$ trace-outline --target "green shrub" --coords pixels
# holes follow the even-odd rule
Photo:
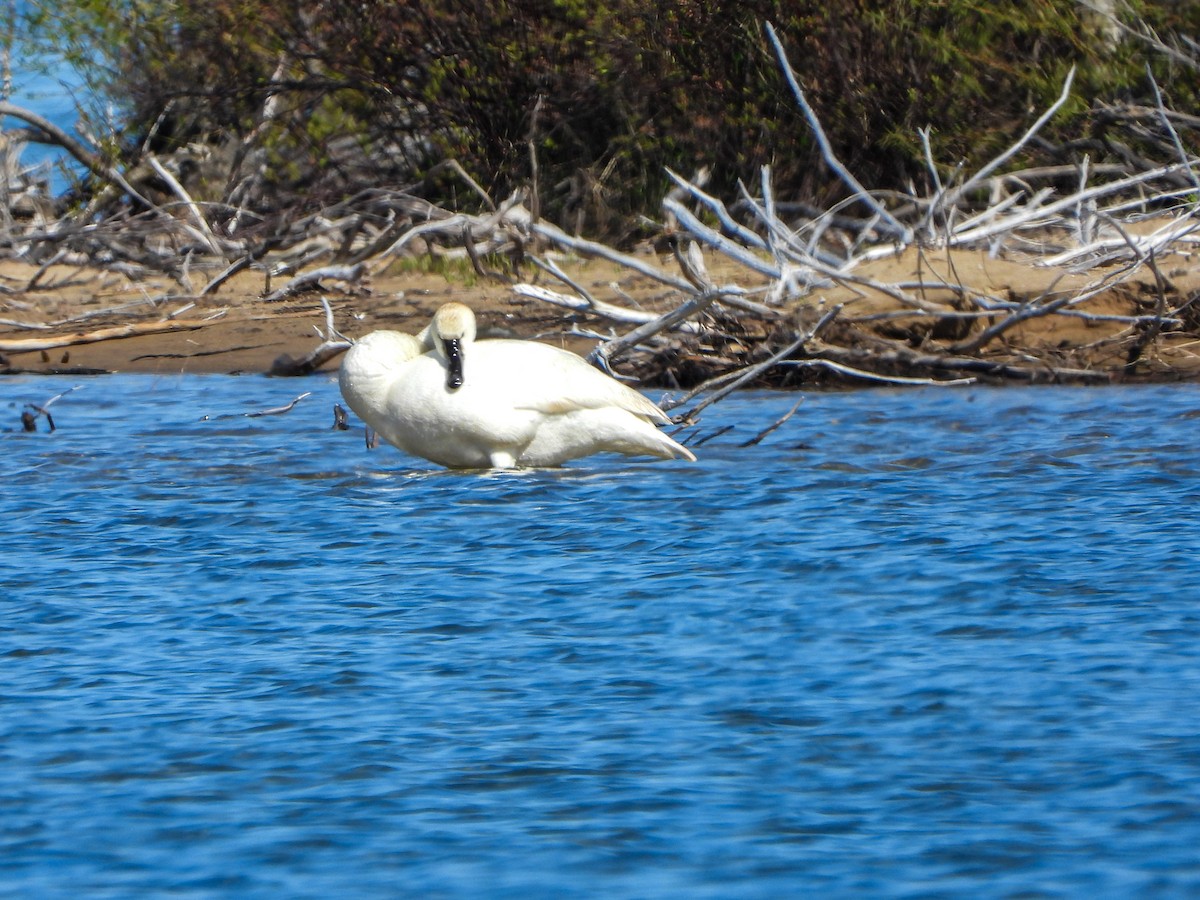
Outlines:
[[[306,9],[272,0],[65,0],[30,33],[70,54],[124,113],[123,143],[130,154],[149,137],[163,149],[197,141],[231,142],[266,153],[270,189],[257,200],[265,210],[319,202],[374,184],[395,183],[444,157],[455,157],[498,198],[531,180],[531,141],[538,161],[542,212],[563,224],[608,234],[629,234],[638,214],[654,215],[667,185],[664,166],[688,173],[701,166],[712,167],[714,191],[732,197],[738,179],[756,180],[759,165],[772,164],[779,196],[830,202],[842,191],[824,166],[763,34],[763,22],[772,21],[839,158],[870,187],[898,187],[927,178],[916,129],[930,125],[937,158],[944,164],[979,163],[1016,138],[1057,95],[1072,64],[1078,69],[1073,100],[1047,134],[1051,141],[1084,132],[1092,99],[1149,95],[1144,60],[1154,59],[1158,78],[1170,100],[1187,108],[1197,101],[1196,73],[1131,37],[1112,49],[1077,0],[847,0],[838,4],[820,0],[613,0],[602,5],[575,0],[325,0]],[[1200,28],[1200,1],[1158,4],[1138,0],[1125,15],[1144,18],[1165,39]],[[269,98],[276,116],[263,123]]]

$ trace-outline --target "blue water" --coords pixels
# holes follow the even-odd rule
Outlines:
[[[795,395],[735,395],[707,411],[702,433],[736,427],[699,447],[698,465],[597,457],[563,470],[489,475],[440,471],[386,447],[367,453],[360,431],[332,431],[333,382],[214,377],[103,376],[51,406],[59,431],[19,434],[18,411],[75,383],[58,377],[0,380],[0,815],[0,892],[7,896],[466,897],[1180,897],[1200,893],[1200,391],[1196,388],[886,390],[810,395],[795,416],[756,447],[737,446],[792,407]],[[237,414],[284,404],[304,389],[315,392],[286,415],[246,418]]]

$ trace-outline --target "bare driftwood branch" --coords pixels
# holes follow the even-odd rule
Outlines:
[[[550,274],[565,284],[573,290],[593,308],[599,303],[594,296],[585,288],[564,272],[550,259],[543,260],[540,256],[529,255],[525,258],[537,268]]]
[[[946,195],[935,201],[935,206],[946,207],[955,205],[960,199],[978,186],[989,176],[1017,154],[1058,111],[1065,104],[1069,97],[1076,70],[1073,65],[1068,73],[1058,98],[1033,124],[1020,139],[986,164],[976,173],[959,186],[948,191]]]
[[[684,228],[699,240],[730,257],[753,272],[777,280],[781,273],[778,265],[755,254],[752,250],[725,238],[702,222],[684,206],[676,201],[668,199],[663,202],[664,208],[674,215]]]
[[[912,236],[911,230],[900,222],[868,192],[834,155],[832,147],[796,78],[785,51],[772,24],[767,22],[765,29],[792,93],[809,123],[826,163],[853,192],[855,196],[869,206],[885,224],[890,234],[907,244]]]
[[[1012,362],[918,352],[896,347],[887,350],[871,349],[855,350],[829,346],[813,349],[812,359],[825,359],[860,366],[865,364],[902,367],[911,370],[971,372],[992,376],[998,379],[1048,383],[1078,381],[1090,383],[1110,383],[1113,377],[1107,372],[1049,365],[1018,365]]]
[[[320,283],[323,279],[338,280],[353,283],[361,277],[365,268],[365,264],[360,263],[352,265],[338,265],[328,266],[308,271],[291,279],[284,285],[263,298],[264,302],[278,302],[301,292],[322,289]]]
[[[618,251],[598,242],[572,237],[557,227],[545,222],[530,223],[530,229],[533,233],[554,243],[586,256],[605,259],[622,267],[637,272],[685,293],[692,293],[695,288],[685,278],[672,275],[641,259]]]
[[[326,298],[322,296],[321,301],[325,314],[325,332],[317,331],[322,340],[320,344],[303,357],[297,359],[288,354],[283,354],[276,358],[269,373],[276,376],[301,376],[310,374],[346,351],[352,346],[352,342],[336,330],[332,308]]]
[[[737,292],[741,289],[730,286],[719,288],[713,288],[689,300],[667,313],[641,325],[622,337],[608,341],[595,348],[589,356],[589,360],[598,365],[602,369],[611,373],[611,361],[633,347],[664,331],[675,327],[681,323],[702,313],[717,299]]]
[[[973,377],[950,379],[937,379],[925,377],[911,377],[895,375],[888,375],[857,368],[828,359],[820,358],[782,361],[778,364],[782,367],[792,366],[796,367],[803,366],[822,367],[855,378],[875,382],[906,385],[939,386],[960,386],[974,383],[978,380]]]
[[[666,174],[680,190],[699,202],[717,217],[723,227],[737,240],[743,245],[764,251],[768,249],[766,241],[755,232],[737,221],[730,213],[724,203],[717,198],[706,193],[692,182],[684,179],[668,168]]]
[[[206,296],[216,292],[228,279],[250,267],[254,261],[252,256],[246,255],[232,263],[223,271],[206,284],[199,296]]]
[[[83,344],[144,335],[196,330],[213,324],[218,320],[210,318],[199,320],[166,320],[154,322],[139,322],[102,328],[86,332],[77,332],[40,338],[8,339],[0,338],[0,352],[20,353],[68,347]]]
[[[536,285],[523,283],[512,286],[516,295],[550,303],[576,312],[592,314],[615,323],[641,325],[659,318],[653,314],[642,311],[627,309],[585,297],[574,297]]]
[[[1185,165],[1192,184],[1200,191],[1200,175],[1197,174],[1194,163],[1189,157],[1165,107],[1159,85],[1154,77],[1153,70],[1148,61],[1145,67],[1146,74],[1154,94],[1157,112],[1164,129],[1169,135],[1173,146],[1181,162]]]
[[[964,246],[984,241],[999,234],[1016,231],[1020,228],[1033,226],[1044,228],[1059,214],[1077,208],[1079,203],[1119,194],[1167,175],[1185,171],[1189,166],[1184,163],[1173,163],[1093,187],[1030,211],[1021,211],[987,225],[954,233],[951,241],[954,246]]]
[[[162,164],[153,154],[147,154],[146,161],[154,170],[168,185],[176,196],[181,200],[197,227],[192,232],[207,245],[214,255],[220,258],[224,258],[224,250],[196,203],[178,181]]]
[[[683,414],[673,417],[677,423],[693,424],[699,412],[741,387],[751,382],[763,372],[789,357],[815,338],[834,321],[843,308],[839,305],[826,312],[813,327],[786,346],[761,362],[747,367],[694,407]],[[688,401],[712,385],[705,383],[679,400],[663,404],[663,410],[670,410]]]

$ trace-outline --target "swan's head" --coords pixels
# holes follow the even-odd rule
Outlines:
[[[463,385],[464,348],[476,338],[476,324],[474,314],[470,308],[460,303],[453,302],[445,304],[438,309],[429,327],[422,332],[420,337],[424,345],[431,348],[444,360],[447,370],[446,388],[452,392]]]
[[[359,417],[364,417],[363,412],[370,404],[380,402],[391,382],[405,364],[423,353],[424,348],[416,337],[396,331],[381,330],[372,332],[357,340],[345,354],[339,372],[339,386],[346,401]]]

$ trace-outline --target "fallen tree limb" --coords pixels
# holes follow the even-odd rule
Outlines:
[[[50,433],[54,432],[56,428],[52,415],[49,411],[49,407],[64,396],[82,387],[84,385],[75,385],[55,395],[40,405],[29,403],[25,404],[25,409],[21,415],[23,430],[27,432],[36,432],[36,421],[39,416],[46,416]]]
[[[280,288],[263,297],[263,301],[268,303],[277,302],[304,291],[320,289],[320,280],[325,279],[354,282],[360,278],[365,268],[365,262],[352,265],[340,265],[328,266],[306,272],[291,279]]]
[[[980,242],[992,237],[1024,227],[1039,226],[1043,227],[1060,213],[1076,208],[1080,203],[1120,193],[1163,176],[1188,170],[1189,166],[1184,163],[1173,163],[1090,188],[1033,210],[1020,212],[995,222],[965,231],[954,231],[949,242],[956,247]]]
[[[328,362],[348,350],[353,342],[337,331],[334,324],[333,311],[327,299],[322,296],[321,300],[325,315],[325,329],[324,333],[317,329],[318,336],[322,338],[321,344],[299,359],[293,357],[289,354],[282,354],[274,360],[269,374],[276,376],[302,376],[311,374]]]
[[[884,222],[890,235],[908,244],[912,238],[912,231],[900,222],[868,192],[834,155],[832,147],[796,78],[785,50],[772,25],[768,22],[765,29],[792,93],[800,106],[813,132],[825,162],[854,193],[856,197],[870,207]]]
[[[526,283],[522,283],[512,286],[515,295],[549,303],[577,312],[591,314],[610,321],[623,324],[643,325],[659,318],[655,314],[623,308],[601,301],[588,299],[584,297],[574,297],[539,286]]]
[[[1067,75],[1058,98],[1029,128],[1022,137],[1000,154],[995,157],[959,186],[947,192],[944,196],[935,198],[930,208],[932,212],[943,212],[948,207],[956,205],[960,199],[981,183],[1006,162],[1017,154],[1069,99],[1071,86],[1075,76],[1076,69],[1073,65]]]
[[[611,373],[611,360],[620,356],[629,349],[664,331],[675,327],[684,321],[700,314],[719,298],[736,293],[739,289],[735,287],[728,286],[720,288],[713,288],[691,299],[665,314],[645,323],[622,337],[611,340],[597,346],[587,358],[605,371]]]
[[[813,358],[811,359],[789,360],[781,361],[778,365],[782,367],[802,367],[806,366],[823,367],[842,374],[869,381],[894,384],[932,386],[957,386],[975,383],[977,379],[973,377],[954,379],[938,379],[923,377],[913,377],[881,374],[854,367],[825,358]]]
[[[692,293],[695,289],[685,278],[672,275],[638,258],[613,249],[601,243],[571,236],[557,227],[544,222],[530,223],[529,229],[532,233],[583,255],[605,259],[686,293]]]
[[[673,417],[674,421],[683,424],[694,424],[695,416],[701,411],[744,385],[748,384],[764,372],[801,349],[810,341],[814,339],[837,318],[843,308],[839,304],[825,313],[814,326],[792,342],[763,361],[747,367],[739,372],[731,379],[723,379],[723,386],[684,414]],[[707,382],[677,401],[662,404],[663,410],[670,410],[690,400],[711,385]]]
[[[199,421],[218,421],[239,418],[255,418],[285,414],[289,412],[300,402],[310,396],[313,392],[304,392],[285,405],[260,410],[241,413],[227,413],[215,416],[203,415]]]
[[[179,182],[163,165],[154,154],[147,154],[146,159],[157,175],[162,178],[187,209],[196,226],[188,230],[206,244],[216,257],[224,259],[225,251],[196,203]]]
[[[1039,297],[1012,311],[1007,317],[985,329],[970,339],[958,342],[950,346],[949,350],[956,353],[977,351],[997,337],[1016,326],[1035,318],[1040,318],[1079,304],[1110,289],[1116,284],[1128,278],[1134,268],[1131,263],[1119,271],[1106,276],[1089,286],[1050,300],[1046,299],[1053,293],[1053,284]]]
[[[40,338],[0,339],[0,352],[22,353],[39,351],[144,335],[197,330],[218,323],[219,319],[208,318],[200,320],[171,320],[152,322],[142,322],[97,329],[92,331],[71,333]]]
[[[250,267],[254,261],[253,256],[247,255],[235,261],[205,285],[198,296],[206,296],[215,292],[229,279],[240,272]]]
[[[910,370],[917,370],[974,372],[1005,379],[1013,379],[1034,382],[1063,382],[1110,383],[1113,377],[1107,372],[1047,365],[1035,367],[1021,366],[1005,361],[996,361],[970,357],[943,356],[899,349],[883,350],[850,349],[825,345],[812,351],[809,360],[825,359],[854,365],[860,369],[864,364],[885,365],[897,365]]]

